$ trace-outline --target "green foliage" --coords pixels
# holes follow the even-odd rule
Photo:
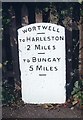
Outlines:
[[[71,94],[72,94],[74,101],[75,102],[79,102],[81,106],[82,104],[83,106],[83,80],[80,80],[75,82],[73,90]]]
[[[6,25],[10,23],[10,19],[3,17],[3,24],[7,24]]]
[[[14,100],[14,96],[11,94],[10,93],[9,89],[7,88],[4,89],[3,87],[2,94],[2,100],[3,104],[6,103],[4,104],[12,103]]]
[[[2,11],[2,24],[3,28],[6,28],[10,23],[10,19],[7,13],[3,10]]]
[[[83,18],[83,10],[81,10],[80,13]]]
[[[2,103],[5,104],[13,103],[15,100],[15,98],[13,90],[13,84],[12,86],[7,83],[7,80],[4,80],[4,81],[2,89]]]

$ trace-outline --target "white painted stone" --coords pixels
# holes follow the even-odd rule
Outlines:
[[[31,24],[26,26],[19,29],[18,30],[18,39],[19,55],[19,59],[21,75],[22,96],[22,100],[26,103],[32,103],[36,104],[45,103],[64,103],[66,99],[66,91],[65,87],[66,81],[66,68],[65,43],[65,28],[59,25],[48,23],[34,23],[36,24]]]

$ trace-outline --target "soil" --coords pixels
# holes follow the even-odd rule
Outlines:
[[[21,104],[23,105],[14,106],[16,105],[12,106],[3,106],[2,109],[2,118],[83,118],[82,113],[83,111],[78,108],[74,107],[61,106],[49,107],[41,105],[25,104]]]

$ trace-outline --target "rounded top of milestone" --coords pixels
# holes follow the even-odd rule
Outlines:
[[[62,26],[50,23],[33,23],[35,24],[30,24],[19,29],[18,28],[19,33],[20,31],[22,35],[23,34],[34,32],[39,32],[37,31],[41,32],[40,31],[46,32],[47,31],[52,32],[56,33],[54,32],[58,33],[62,32],[61,29],[65,28]]]

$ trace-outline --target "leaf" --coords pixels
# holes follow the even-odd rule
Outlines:
[[[49,108],[47,104],[43,104],[42,107],[46,109],[48,109]]]
[[[78,0],[79,3],[82,3],[83,1],[83,0]]]
[[[75,82],[75,87],[78,88],[78,81]]]
[[[75,101],[74,102],[73,100],[72,105],[76,105],[78,102],[78,100]]]
[[[0,70],[2,68],[2,64],[0,62]]]
[[[53,109],[55,107],[51,104],[44,104],[41,106],[45,109]]]

